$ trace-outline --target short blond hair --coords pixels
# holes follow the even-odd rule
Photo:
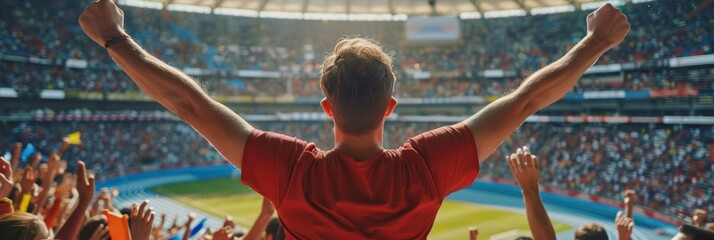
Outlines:
[[[322,89],[332,108],[336,125],[343,131],[352,135],[362,135],[377,128],[383,121],[383,117],[392,94],[395,80],[392,70],[392,58],[384,52],[381,46],[375,40],[355,37],[341,39],[336,45],[332,53],[328,55],[323,63],[322,74],[320,81]]]

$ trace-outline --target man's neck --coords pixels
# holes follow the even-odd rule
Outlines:
[[[369,133],[357,136],[347,134],[337,127],[334,128],[335,144],[335,148],[351,157],[357,161],[362,161],[382,151],[383,151],[383,140],[382,136],[383,130],[383,126],[380,126],[371,133]]]

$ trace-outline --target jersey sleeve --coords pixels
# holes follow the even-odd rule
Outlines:
[[[408,140],[405,145],[412,148],[419,153],[426,162],[436,183],[440,193],[444,196],[468,186],[472,184],[475,179],[478,175],[480,168],[478,157],[477,150],[473,136],[470,130],[465,124],[460,123],[455,125],[442,127],[423,133]]]
[[[288,183],[289,176],[296,163],[300,157],[306,150],[308,143],[299,139],[271,132],[265,132],[255,129],[250,134],[246,143],[244,151],[241,173],[241,179],[242,183],[248,186],[269,200],[277,206],[280,204],[280,192],[284,190]]]

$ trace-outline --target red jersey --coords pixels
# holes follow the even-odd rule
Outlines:
[[[430,231],[440,206],[447,195],[472,184],[479,172],[479,163],[473,135],[465,124],[457,124],[426,132],[410,139],[401,148],[385,150],[362,161],[356,161],[338,150],[320,151],[314,144],[280,134],[253,130],[246,143],[243,157],[242,182],[250,187],[273,203],[285,230],[287,239],[425,239]]]

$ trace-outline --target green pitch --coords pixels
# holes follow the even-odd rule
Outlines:
[[[152,189],[155,193],[167,196],[177,201],[203,211],[208,214],[221,218],[227,214],[233,216],[237,224],[247,227],[252,225],[260,210],[262,198],[247,187],[241,184],[239,179],[217,179],[160,186]],[[429,239],[468,239],[468,228],[474,226],[479,229],[479,239],[488,239],[493,235],[510,231],[515,229],[529,231],[525,215],[485,206],[447,200],[441,207],[430,235]],[[553,221],[556,232],[562,232],[572,227],[561,222]]]

